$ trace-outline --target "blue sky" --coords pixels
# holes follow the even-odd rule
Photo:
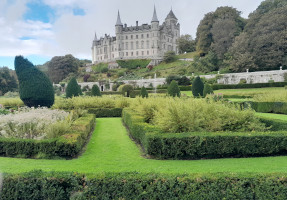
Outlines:
[[[91,59],[91,45],[96,31],[98,38],[106,34],[115,35],[114,28],[118,10],[120,11],[122,22],[133,26],[137,20],[141,24],[146,23],[150,23],[153,12],[153,7],[155,4],[160,23],[162,23],[169,11],[171,7],[179,20],[182,34],[190,34],[195,38],[196,29],[200,21],[206,13],[213,11],[220,6],[232,6],[242,12],[242,16],[246,18],[250,12],[254,11],[263,0],[200,0],[144,0],[73,0],[0,0],[0,66],[7,66],[12,69],[14,68],[14,57],[17,55],[22,55],[26,57],[35,65],[44,63],[49,60],[54,56],[59,56],[69,54],[81,59]]]

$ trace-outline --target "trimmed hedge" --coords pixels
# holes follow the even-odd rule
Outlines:
[[[212,86],[213,90],[226,89],[238,89],[251,88],[255,88],[272,87],[285,87],[283,86],[287,85],[287,82],[274,82],[272,83],[262,83],[246,84],[213,84]]]
[[[212,133],[203,132],[181,133],[163,133],[154,126],[151,125],[144,122],[144,118],[133,111],[129,109],[125,108],[122,115],[124,123],[126,124],[130,131],[131,136],[139,143],[143,146],[145,152],[151,156],[158,159],[190,159],[213,158],[238,157],[270,156],[275,155],[287,155],[287,131],[255,133],[220,132]],[[287,124],[283,125],[283,122],[280,123],[269,118],[269,125],[273,125],[273,130],[279,130]]]
[[[88,113],[95,114],[97,118],[108,117],[121,117],[123,108],[110,108],[112,109],[106,108],[102,108],[98,109],[94,108],[90,108],[89,110],[88,108]]]
[[[249,102],[244,102],[240,104],[244,107],[252,106],[250,107],[256,111],[256,112],[269,113],[286,114],[287,114],[287,103],[285,102],[255,102],[247,101]]]
[[[148,64],[149,64],[151,60],[147,59],[134,59],[132,60],[117,60],[116,62],[118,63],[120,67],[124,68],[133,69],[137,69],[138,67],[142,68],[146,68]]]
[[[73,124],[71,133],[63,135],[57,138],[40,140],[23,139],[7,138],[0,138],[0,156],[14,157],[19,156],[29,158],[33,157],[37,158],[39,155],[43,156],[43,153],[45,158],[49,158],[58,157],[58,156],[67,158],[76,157],[81,150],[87,139],[91,131],[94,127],[95,120],[95,116],[91,114],[87,114],[87,115],[76,120]]]
[[[280,199],[284,200],[287,199],[287,177],[286,173],[269,174],[240,174],[228,173],[184,175],[145,174],[133,172],[134,173],[109,173],[98,175],[88,178],[82,175],[67,173],[57,173],[34,171],[35,172],[26,173],[19,175],[5,175],[2,191],[0,194],[0,199],[11,200],[18,199],[27,200],[50,199],[60,200],[77,199],[172,199],[264,199]]]

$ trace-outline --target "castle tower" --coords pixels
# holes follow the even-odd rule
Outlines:
[[[121,50],[122,52],[123,47],[122,40],[123,24],[122,24],[119,11],[118,12],[117,20],[115,26],[116,31],[115,29],[116,35],[116,46],[117,52],[115,56],[117,57],[121,57],[122,55]]]
[[[97,52],[96,48],[97,36],[95,32],[95,35],[92,46],[92,63],[95,64],[96,60]]]
[[[169,49],[176,52],[177,53],[178,53],[178,49],[176,43],[177,40],[180,36],[180,23],[179,25],[178,20],[172,10],[173,9],[171,9],[165,20],[166,25],[168,26],[172,33],[172,44],[170,48],[169,46]]]

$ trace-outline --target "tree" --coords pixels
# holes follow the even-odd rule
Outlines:
[[[102,96],[99,88],[98,85],[94,84],[96,85],[93,85],[91,92],[92,96]]]
[[[230,21],[233,21],[235,25],[235,32],[233,32],[233,27],[230,35],[228,31],[231,29],[229,28],[225,30],[224,26],[221,30],[221,32],[224,32],[225,37],[228,36],[232,37],[236,36],[240,34],[244,28],[245,24],[245,20],[241,17],[240,16],[240,12],[235,9],[236,8],[228,7],[220,7],[214,12],[207,13],[201,21],[197,29],[197,34],[196,32],[197,38],[196,50],[202,55],[206,54],[211,50],[211,46],[214,41],[215,38],[213,36],[212,31],[211,31],[215,24],[218,28],[220,28],[219,25],[226,20],[230,20],[228,23],[230,24]],[[222,21],[217,21],[221,19]],[[229,25],[225,27],[229,27],[230,25]],[[229,39],[224,39],[227,40],[231,40]],[[216,21],[218,24],[216,25]]]
[[[82,94],[81,89],[77,82],[76,78],[75,77],[71,79],[68,84],[66,90],[66,98],[71,98],[75,96],[80,96]]]
[[[169,85],[173,80],[177,81],[177,82],[181,79],[180,76],[174,75],[169,75],[166,79],[166,83]]]
[[[203,96],[204,84],[199,76],[197,76],[194,80],[192,84],[192,92],[194,97],[198,97],[202,96],[201,97]]]
[[[52,82],[57,83],[58,83],[64,79],[71,73],[77,73],[79,68],[80,64],[79,60],[75,58],[72,55],[68,54],[70,55],[60,56],[56,56],[51,59],[51,61],[49,61],[47,65],[48,67],[48,75]]]
[[[176,55],[174,51],[168,51],[164,54],[163,61],[167,63],[168,63],[176,61],[177,59]]]
[[[180,85],[187,86],[191,84],[191,80],[187,77],[185,76],[183,76],[179,79],[178,84]]]
[[[179,53],[192,52],[196,50],[196,45],[195,40],[193,40],[191,35],[185,34],[187,35],[183,35],[178,38],[176,42],[177,45],[179,50]]]
[[[123,85],[119,86],[118,90],[124,95],[122,96],[130,97],[130,94],[133,93],[134,89],[132,85],[124,84],[126,85]]]
[[[204,84],[203,97],[206,97],[207,94],[213,94],[213,90],[211,86],[208,84]]]
[[[174,80],[173,80],[170,85],[169,84],[167,91],[168,89],[168,94],[173,97],[177,97],[175,96],[180,97],[181,95],[180,90],[178,86],[178,83]]]
[[[22,56],[16,56],[15,59],[15,69],[19,82],[19,91],[21,100],[23,101],[26,106],[33,107],[43,106],[47,107],[51,107],[54,103],[54,93],[53,86],[51,82],[45,74],[39,70],[29,61]]]
[[[9,91],[13,91],[14,90],[18,87],[16,79],[12,70],[11,70],[7,67],[0,67],[0,96],[1,94],[3,95]]]
[[[145,87],[143,86],[141,89],[141,90],[140,94],[142,98],[146,98],[144,97],[148,98],[148,93]]]
[[[210,51],[205,57],[201,57],[197,56],[194,57],[194,63],[193,61],[191,65],[195,68],[193,69],[195,69],[200,72],[204,72],[205,73],[213,71],[218,71],[220,63],[221,63],[219,59],[217,58],[216,54],[212,51]]]

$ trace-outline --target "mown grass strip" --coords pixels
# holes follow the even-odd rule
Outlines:
[[[73,171],[83,173],[121,172],[164,173],[175,174],[184,173],[206,173],[227,172],[231,173],[252,172],[263,173],[286,172],[287,168],[287,156],[275,157],[247,158],[233,159],[195,160],[153,160],[142,157],[139,149],[129,137],[125,128],[122,123],[120,118],[99,118],[93,135],[84,154],[77,159],[69,160],[38,160],[28,159],[6,158],[0,157],[0,172],[5,172],[16,173],[30,171],[34,169],[40,169],[46,171]]]

